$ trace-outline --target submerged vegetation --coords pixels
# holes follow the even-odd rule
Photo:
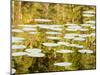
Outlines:
[[[95,12],[96,7],[94,6],[79,5],[69,4],[46,3],[32,2],[23,2],[16,0],[12,0],[12,68],[16,69],[16,73],[19,74],[27,73],[25,74],[31,73],[46,72],[65,71],[80,70],[84,70],[95,69],[96,67],[96,50],[95,39],[96,41],[95,34],[95,25],[96,25],[95,21],[95,17],[96,11]]]

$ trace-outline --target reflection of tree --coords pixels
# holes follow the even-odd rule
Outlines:
[[[83,20],[82,15],[83,9],[82,11],[83,7],[81,6],[75,5],[77,6],[73,5],[72,7],[73,11],[73,15],[72,22],[74,23],[78,23],[76,24],[84,23],[82,22]]]
[[[13,5],[12,9],[13,15],[12,14],[13,18],[13,24],[16,25],[21,23],[22,16],[21,13],[22,15],[21,10],[21,1],[12,1],[12,7]]]
[[[34,18],[46,18],[51,19],[55,22],[54,23],[58,24],[73,23],[79,23],[77,24],[83,23],[83,19],[82,12],[86,7],[86,10],[93,9],[94,11],[94,8],[93,7],[85,6],[75,5],[69,4],[65,5],[67,4],[56,4],[50,3],[52,4],[46,3],[41,3],[43,4],[39,3],[25,2],[21,3],[20,1],[16,1],[11,4],[13,5],[12,8],[13,6],[14,17],[11,18],[14,18],[13,21],[14,24],[21,23],[21,22],[24,23],[30,23],[32,20],[34,24]],[[23,16],[23,20],[22,18]],[[15,19],[17,20],[14,20]]]

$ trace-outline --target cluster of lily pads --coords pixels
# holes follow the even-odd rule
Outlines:
[[[90,21],[85,21],[85,23],[83,24],[77,24],[69,23],[61,25],[53,24],[43,24],[25,25],[21,25],[13,26],[12,29],[12,60],[13,66],[11,66],[17,70],[17,73],[23,73],[40,72],[58,71],[72,70],[76,70],[78,69],[73,69],[73,64],[73,60],[68,60],[74,57],[69,57],[71,56],[75,53],[83,55],[91,56],[89,55],[95,54],[95,48],[89,48],[87,45],[89,41],[88,40],[92,38],[93,39],[95,40],[95,20],[88,20]],[[93,17],[95,13],[94,11],[84,11],[83,14],[84,17]],[[35,19],[36,22],[52,22],[52,20],[46,19]],[[94,46],[95,46],[95,42],[93,43],[89,43],[91,44]],[[79,63],[75,61],[74,61],[74,62]]]

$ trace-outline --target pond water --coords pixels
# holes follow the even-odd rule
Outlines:
[[[12,64],[13,62],[12,68],[14,68],[16,69],[16,73],[20,73],[24,74],[40,72],[45,72],[64,71],[82,70],[89,69],[95,69],[96,65],[95,67],[96,58],[95,60],[96,54],[96,45],[95,41],[96,39],[95,28],[96,30],[95,12],[93,8],[91,7],[88,8],[88,6],[83,8],[81,12],[81,8],[84,7],[77,6],[77,4],[74,8],[73,5],[69,6],[65,6],[59,5],[58,6],[51,4],[50,6],[48,5],[43,5],[36,3],[37,4],[33,4],[33,8],[34,7],[31,12],[27,10],[28,11],[25,10],[24,5],[25,4],[27,4],[25,7],[29,8],[31,5],[30,6],[26,6],[29,4],[23,2],[22,9],[24,12],[22,12],[23,16],[22,20],[22,24],[18,24],[12,25]],[[32,21],[27,22],[28,19],[29,21],[31,17],[32,19]],[[58,8],[62,10],[61,11],[55,8],[60,7]],[[28,13],[25,15],[25,12]],[[41,8],[46,7],[43,9]],[[68,9],[68,10],[65,9],[69,8]],[[69,9],[74,9],[72,10]]]
[[[12,40],[13,45],[12,46],[12,50],[15,50],[16,52],[13,51],[12,56],[15,57],[21,57],[26,56],[27,59],[24,59],[24,61],[34,62],[34,64],[36,63],[42,65],[40,66],[44,65],[43,62],[44,61],[48,59],[47,63],[48,62],[53,62],[49,65],[56,69],[58,68],[56,67],[70,67],[72,66],[74,62],[71,59],[73,55],[77,53],[77,55],[81,53],[81,55],[84,54],[92,54],[94,53],[93,50],[88,50],[88,45],[87,47],[88,39],[91,38],[91,37],[95,39],[95,34],[94,32],[95,28],[96,27],[90,24],[82,24],[78,26],[77,24],[73,24],[59,25],[53,25],[55,26],[48,24],[50,25],[44,24],[37,25],[33,24],[35,25],[18,25],[18,27],[17,28],[12,30],[13,35]],[[94,45],[91,45],[90,49],[93,49],[92,46],[94,47],[96,45],[92,44]],[[92,31],[93,32],[89,32],[90,28],[87,27],[91,27]],[[57,60],[49,59],[52,58],[56,58],[56,59]],[[18,58],[14,60],[17,60],[21,58]],[[33,58],[33,60],[31,59],[28,58]],[[32,72],[36,72],[35,70]],[[70,69],[68,68],[68,69],[69,71]],[[63,28],[66,27],[65,29]],[[17,34],[15,33],[18,32]],[[83,32],[85,33],[80,33]],[[59,58],[56,57],[61,57]],[[84,49],[85,47],[85,51]],[[22,60],[21,62],[23,62]],[[67,68],[65,69],[67,70]],[[22,33],[23,32],[25,33]],[[80,50],[81,49],[83,50]],[[23,52],[20,52],[21,51]]]
[[[17,56],[21,57],[26,56],[28,58],[34,58],[32,59],[37,58],[32,62],[35,62],[35,60],[39,60],[41,61],[45,59],[46,61],[46,57],[48,60],[50,57],[55,58],[58,60],[53,60],[51,59],[53,64],[51,64],[52,66],[57,67],[68,67],[72,65],[74,63],[72,62],[68,63],[65,59],[69,59],[68,54],[72,55],[77,52],[81,53],[82,54],[92,54],[94,53],[93,50],[78,50],[78,49],[82,49],[86,48],[88,49],[88,47],[86,45],[86,40],[87,42],[89,37],[94,37],[95,35],[94,31],[90,33],[86,31],[88,31],[91,29],[89,28],[88,27],[89,26],[94,30],[95,28],[96,27],[90,24],[82,24],[79,26],[75,24],[66,24],[65,26],[68,25],[66,29],[64,30],[64,24],[63,26],[59,25],[48,25],[50,26],[43,24],[39,24],[41,25],[19,25],[18,24],[19,28],[17,26],[17,28],[12,30],[13,35],[12,40],[13,46],[12,44],[12,49],[17,51],[18,52],[14,52],[13,50],[12,56],[15,57],[19,57]],[[60,62],[56,63],[54,63],[61,60],[62,59],[65,62]],[[60,59],[58,59],[56,58],[59,56],[62,58]],[[69,31],[72,33],[67,33],[67,31]],[[47,55],[48,52],[51,55]],[[81,34],[81,32],[84,32],[86,33],[84,33]],[[59,55],[63,54],[63,56],[61,56]],[[83,27],[87,27],[88,28],[85,28]],[[23,34],[24,36],[20,35]],[[20,49],[22,52],[19,51]],[[18,32],[17,33],[17,34],[14,33]],[[94,43],[93,46],[95,46]],[[41,59],[41,60],[39,59],[40,57]],[[48,62],[50,61],[51,63],[50,59]],[[40,63],[38,62],[37,62],[38,64]],[[39,64],[42,65],[42,64],[43,63]],[[45,31],[43,30],[46,29]],[[78,32],[79,31],[80,31],[80,33]],[[62,32],[64,31],[64,33]],[[92,47],[90,48],[92,49]],[[26,60],[28,60],[27,58]],[[74,31],[76,32],[73,32]],[[22,33],[23,32],[25,33]]]

